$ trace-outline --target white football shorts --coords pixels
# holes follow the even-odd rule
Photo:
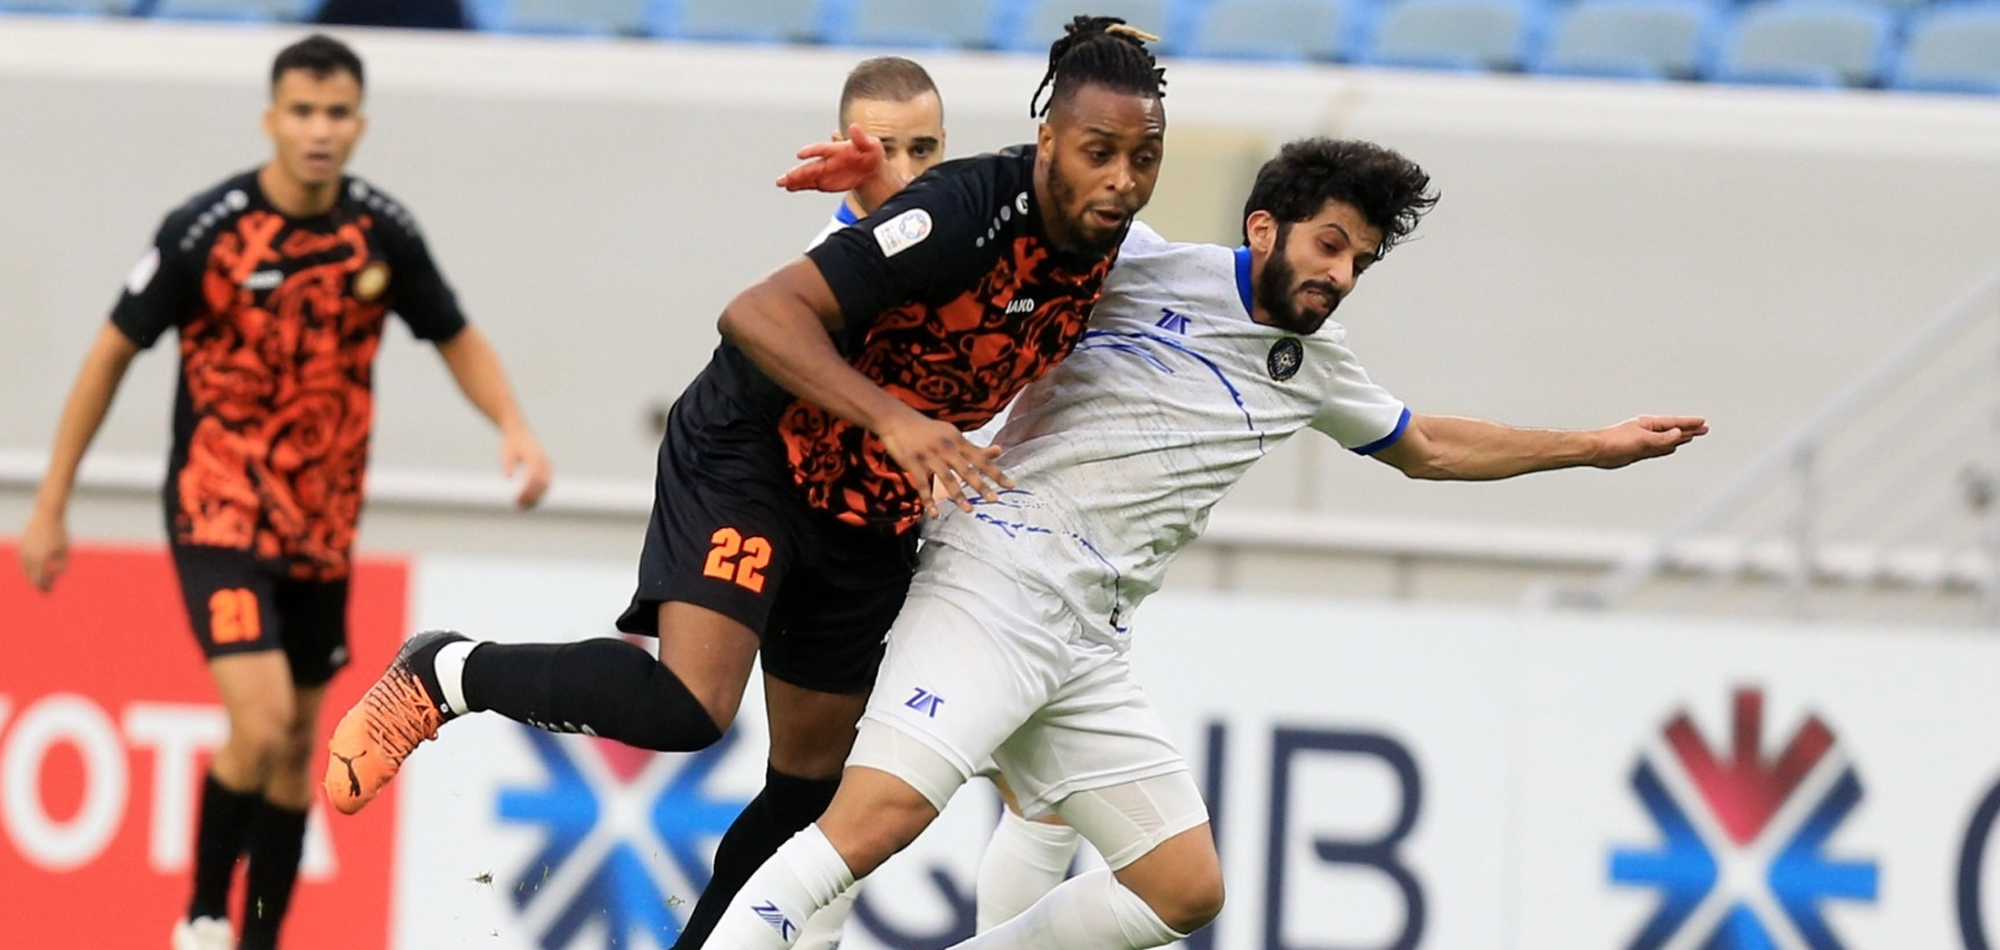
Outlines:
[[[1188,770],[1186,761],[1166,737],[1166,726],[1134,677],[1124,651],[1086,635],[1084,626],[1060,598],[968,553],[938,544],[925,544],[906,604],[887,637],[886,655],[860,728],[886,727],[922,743],[957,767],[962,783],[992,760],[1012,783],[1026,818],[1043,817],[1070,794]],[[903,776],[894,761],[861,761],[882,744],[862,742],[847,762]]]

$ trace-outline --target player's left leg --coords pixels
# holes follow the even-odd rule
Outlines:
[[[1054,814],[1033,820],[1022,816],[1016,795],[1004,777],[996,771],[988,773],[1003,802],[1002,814],[982,855],[975,882],[976,932],[985,933],[1024,911],[1066,879],[1079,844],[1079,833]]]
[[[291,696],[290,712],[262,787],[262,808],[251,834],[245,878],[245,906],[239,950],[274,950],[296,886],[315,781],[311,771],[321,712],[331,679],[348,660],[347,614],[348,581],[308,581],[288,579],[275,585],[274,605],[286,663],[286,687]]]
[[[794,685],[767,674],[764,679],[771,743],[765,786],[725,832],[717,847],[711,880],[694,907],[675,945],[678,950],[699,950],[746,880],[787,841],[821,816],[835,796],[844,760],[855,739],[855,726],[867,701],[867,693],[827,693]],[[820,934],[830,930],[835,944],[843,917],[819,922]]]
[[[1224,900],[1219,860],[1197,789],[1186,771],[1073,794],[1059,806],[1064,817],[1106,854],[1108,869],[1089,872],[1068,880],[1016,917],[955,947],[950,950],[1030,950],[1061,946],[1083,950],[1145,950],[1184,938],[1213,919]]]
[[[295,692],[294,714],[270,776],[264,786],[262,808],[251,834],[245,877],[245,906],[239,950],[275,950],[280,928],[290,904],[303,854],[303,847],[314,784],[309,772],[320,713],[327,690],[327,685],[301,686]]]

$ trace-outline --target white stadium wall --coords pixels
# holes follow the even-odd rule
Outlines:
[[[1989,197],[2000,191],[2000,102],[1964,98],[1169,62],[1170,155],[1149,219],[1172,237],[1230,241],[1251,170],[1280,141],[1307,134],[1362,135],[1400,148],[1431,170],[1445,198],[1419,235],[1372,273],[1341,316],[1371,373],[1418,409],[1556,426],[1591,426],[1642,412],[1705,413],[1715,432],[1676,458],[1615,474],[1570,472],[1481,486],[1418,484],[1304,438],[1258,469],[1222,514],[1315,512],[1451,534],[1499,528],[1619,540],[1657,529],[1707,496],[1764,444],[1925,317],[2000,265]],[[413,506],[377,507],[362,540],[374,549],[547,552],[625,558],[634,550],[655,447],[650,418],[708,358],[718,311],[736,290],[793,256],[831,210],[827,197],[784,195],[769,184],[797,146],[829,133],[839,79],[861,52],[362,32],[350,35],[368,61],[370,130],[353,167],[413,207],[469,311],[495,340],[568,485],[603,482],[635,498],[622,514],[516,520]],[[0,352],[8,412],[0,415],[0,530],[19,522],[72,371],[160,216],[183,197],[267,155],[258,125],[268,59],[290,32],[148,24],[117,27],[17,19],[0,22],[0,149],[8,227],[0,230],[0,280],[9,289]],[[493,440],[429,353],[398,331],[381,356],[377,487],[406,472],[462,473],[492,483]],[[923,54],[944,92],[954,154],[1028,140],[1027,97],[1043,67],[1033,56]],[[1310,562],[1265,554],[1229,567],[1235,583],[1447,597],[1478,579],[1448,570],[1411,588],[1380,562]],[[167,350],[141,358],[93,454],[156,467],[166,445],[173,359]],[[75,530],[92,537],[157,540],[157,503],[134,492],[92,496],[75,507]]]

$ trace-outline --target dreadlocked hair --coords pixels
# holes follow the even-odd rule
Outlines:
[[[1046,114],[1054,101],[1072,96],[1077,88],[1087,84],[1099,84],[1121,92],[1154,98],[1164,98],[1165,76],[1146,44],[1161,39],[1127,24],[1122,18],[1079,16],[1065,26],[1065,35],[1050,45],[1048,69],[1030,102],[1030,115],[1038,118]],[[1050,92],[1047,101],[1041,100],[1044,90]]]

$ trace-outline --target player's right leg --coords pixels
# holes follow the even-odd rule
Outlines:
[[[703,456],[676,441],[700,444],[672,427],[662,447],[655,502],[640,563],[638,589],[618,629],[660,638],[658,659],[632,643],[609,637],[562,643],[478,643],[452,633],[413,639],[381,678],[337,726],[329,750],[324,787],[335,808],[350,814],[365,806],[396,773],[404,759],[451,717],[468,712],[491,711],[545,730],[586,733],[657,751],[695,751],[715,743],[734,720],[766,621],[793,562],[795,523],[788,515],[793,490],[780,471],[747,470]]]
[[[279,639],[273,576],[261,571],[245,552],[177,545],[172,554],[190,624],[205,655],[227,717],[228,735],[211,760],[205,779],[197,819],[192,893],[186,915],[172,928],[174,950],[233,950],[237,943],[229,921],[228,898],[237,863],[248,847],[265,805],[265,787],[283,758],[294,713],[295,696],[288,662]]]

